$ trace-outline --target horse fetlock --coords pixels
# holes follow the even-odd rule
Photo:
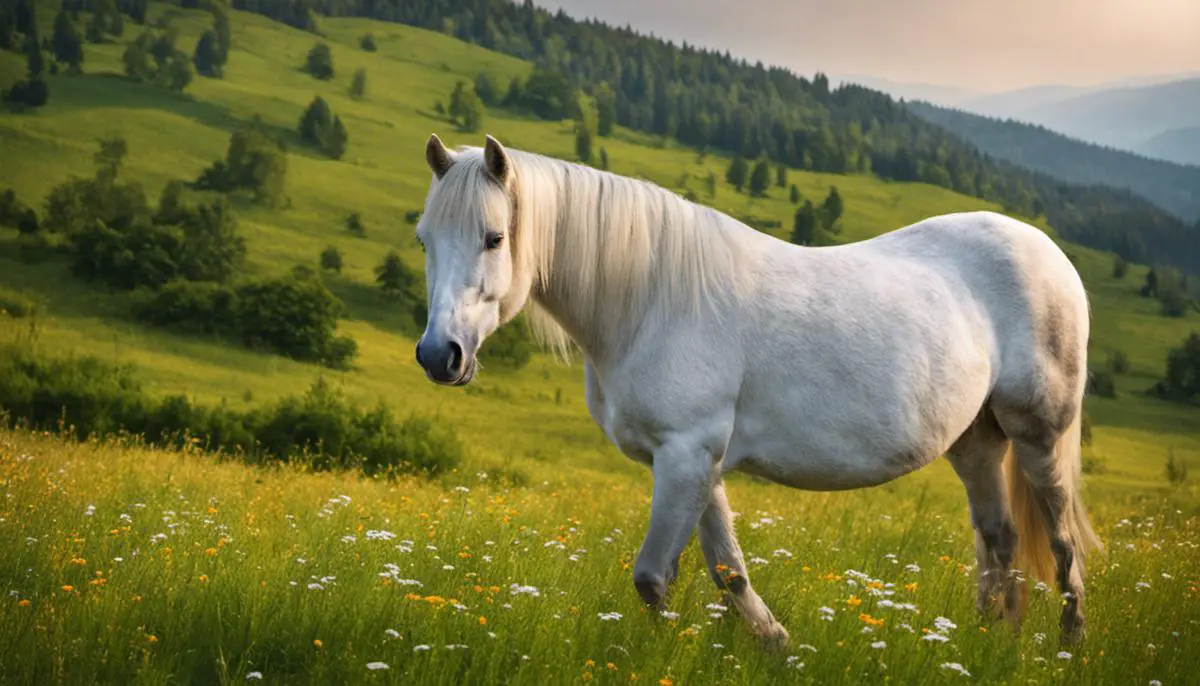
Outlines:
[[[653,608],[658,609],[664,604],[667,591],[667,580],[664,576],[645,573],[636,573],[634,577],[634,585],[639,595],[646,604]]]

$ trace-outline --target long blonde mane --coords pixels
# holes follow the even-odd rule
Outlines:
[[[691,202],[651,183],[527,152],[509,149],[513,218],[514,284],[521,281],[518,275],[531,276],[534,307],[527,308],[529,321],[542,344],[565,356],[570,350],[572,337],[594,340],[596,336],[631,335],[630,326],[614,326],[631,315],[640,323],[647,316],[673,316],[683,312],[699,312],[704,305],[743,291],[747,279],[743,248],[735,238],[735,228],[745,226],[718,211]],[[439,184],[450,184],[429,198],[445,211],[449,202],[460,212],[473,204],[463,200],[487,193],[487,185],[496,183],[485,172],[482,148],[464,147],[458,151],[452,169]],[[560,320],[573,328],[568,333],[560,324]]]

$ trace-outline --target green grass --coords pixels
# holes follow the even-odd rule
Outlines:
[[[37,318],[0,318],[0,337],[34,336],[47,354],[90,354],[133,363],[150,390],[246,407],[307,388],[319,374],[366,404],[382,398],[403,414],[414,411],[452,419],[471,451],[467,468],[439,483],[374,484],[346,476],[257,471],[204,458],[105,446],[78,447],[16,434],[0,435],[1,544],[0,579],[19,594],[0,609],[3,681],[240,681],[252,668],[279,682],[366,680],[365,662],[380,658],[393,668],[373,678],[561,683],[592,673],[594,680],[691,683],[715,680],[754,683],[770,678],[875,680],[879,670],[899,684],[932,679],[941,662],[962,662],[978,680],[1113,682],[1185,680],[1196,655],[1195,490],[1170,488],[1162,476],[1167,451],[1200,465],[1200,412],[1142,395],[1161,374],[1166,353],[1199,324],[1159,316],[1156,302],[1136,295],[1146,268],[1134,266],[1122,282],[1110,278],[1110,256],[1068,244],[1093,299],[1092,360],[1098,366],[1117,348],[1128,354],[1133,369],[1117,379],[1117,399],[1088,399],[1096,440],[1087,453],[1101,468],[1087,477],[1088,500],[1111,557],[1095,563],[1088,608],[1092,636],[1072,662],[1054,660],[1052,604],[1044,598],[1019,642],[998,628],[979,633],[969,576],[939,556],[970,564],[970,533],[962,490],[944,462],[887,486],[843,494],[803,493],[735,477],[732,498],[747,549],[769,560],[754,580],[795,638],[820,650],[799,653],[806,669],[789,673],[782,657],[760,654],[735,620],[710,621],[702,607],[715,599],[692,548],[672,607],[684,615],[673,628],[641,615],[623,562],[632,561],[648,511],[649,474],[618,454],[586,414],[580,368],[540,355],[520,372],[491,366],[467,389],[430,385],[413,360],[414,325],[375,294],[372,269],[393,247],[414,267],[423,262],[404,213],[421,208],[429,179],[422,148],[431,131],[453,144],[481,144],[482,134],[461,134],[431,113],[458,81],[488,70],[502,86],[532,66],[425,30],[362,20],[323,20],[338,72],[333,82],[317,82],[298,70],[315,37],[253,15],[234,12],[232,51],[225,80],[199,78],[182,97],[119,78],[122,44],[88,45],[84,77],[51,77],[51,104],[34,114],[0,114],[0,183],[34,205],[70,174],[90,175],[96,138],[112,130],[124,135],[131,149],[122,175],[143,184],[153,199],[170,179],[191,179],[224,152],[231,131],[256,114],[285,135],[291,147],[285,211],[237,204],[253,274],[281,273],[335,243],[346,253],[343,274],[329,283],[350,309],[340,327],[360,342],[356,369],[343,373],[141,326],[127,319],[128,296],[74,280],[60,261],[27,262],[16,250],[16,231],[0,228],[0,293],[29,297],[40,305]],[[716,198],[707,198],[704,179],[711,170],[721,180],[728,160],[622,130],[601,141],[615,173],[644,177],[733,214],[779,219],[787,233],[793,210],[784,188],[754,200],[719,183]],[[864,239],[938,213],[997,207],[935,187],[791,170],[790,181],[816,203],[836,184],[846,201],[843,239]],[[856,612],[842,612],[852,588],[819,576],[855,568],[897,585],[918,581],[916,631],[941,614],[960,624],[952,643],[933,647],[895,629],[901,621],[865,602],[859,610],[889,619],[881,636],[862,636]],[[350,132],[349,152],[341,162],[307,152],[292,132],[305,106],[319,93],[343,117]],[[535,122],[493,110],[484,128],[513,146],[571,159],[574,143],[570,123]],[[462,599],[470,613],[403,599],[407,590],[378,586],[382,563],[395,562],[426,584],[420,594]],[[188,52],[209,21],[205,14],[154,4],[152,17],[170,15]],[[218,516],[176,515],[190,523],[166,544],[149,544],[164,510],[204,512],[215,496]],[[475,583],[531,583],[544,590],[541,599],[469,596]],[[360,527],[388,529],[419,544],[402,558],[390,542],[337,542]],[[474,478],[476,470],[500,466],[525,477],[530,487],[503,492]],[[368,70],[368,99],[354,102],[347,92],[355,68]],[[21,56],[0,53],[0,87],[21,74]],[[324,501],[345,491],[355,503],[328,518],[316,517]],[[353,210],[362,213],[368,237],[351,238],[343,222]],[[327,592],[305,591],[309,574],[339,576]],[[751,529],[758,510],[782,516],[782,525]],[[129,531],[108,535],[122,511],[136,517]],[[358,36],[373,32],[380,52],[360,52]],[[202,554],[223,532],[231,539],[214,558]],[[541,547],[558,533],[569,538],[567,551]],[[833,624],[817,619],[820,605],[839,608]],[[110,581],[99,588],[85,584],[98,568]],[[692,622],[703,626],[698,639],[678,636]],[[620,622],[598,622],[597,612],[624,613]],[[770,554],[778,547],[796,555],[790,565]],[[1153,515],[1154,527],[1117,527]],[[518,511],[506,524],[498,496]],[[923,570],[910,580],[901,570],[911,560]],[[589,550],[577,564],[565,558],[576,547]],[[385,641],[389,626],[406,635],[401,642]],[[430,654],[412,654],[414,642],[434,645]],[[878,653],[867,646],[882,637],[889,647]],[[466,651],[445,651],[447,643],[467,643]],[[433,540],[443,561],[422,547]]]

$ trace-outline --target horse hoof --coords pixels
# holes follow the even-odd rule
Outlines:
[[[768,650],[776,651],[784,649],[789,642],[790,636],[786,629],[779,622],[775,622],[765,629],[758,632],[758,636],[764,647]]]

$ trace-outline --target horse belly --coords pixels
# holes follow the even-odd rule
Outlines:
[[[899,449],[887,452],[863,451],[827,453],[795,448],[760,446],[728,454],[723,465],[723,471],[738,471],[760,477],[782,485],[804,490],[823,491],[846,490],[873,486],[886,483],[925,466],[938,457],[942,451],[928,448]]]

